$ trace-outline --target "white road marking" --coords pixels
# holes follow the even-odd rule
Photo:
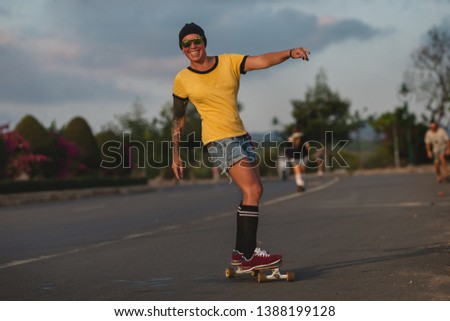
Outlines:
[[[67,255],[78,253],[92,249],[98,248],[128,240],[132,240],[147,237],[162,232],[173,230],[182,227],[179,225],[170,225],[157,230],[135,234],[131,234],[120,239],[98,243],[84,247],[74,249],[54,254],[40,256],[32,258],[11,261],[0,265],[0,270],[32,263],[51,259]],[[264,206],[268,206],[283,202],[292,199],[304,196],[324,189],[338,182],[340,178],[336,177],[331,181],[312,188],[300,193],[294,193],[267,201],[262,204]],[[226,212],[201,219],[190,223],[193,224],[197,224],[202,221],[208,221],[225,217],[236,214],[234,212]],[[98,209],[104,207],[104,206],[96,206],[74,209],[74,211],[85,211]]]
[[[78,212],[93,211],[101,209],[106,207],[106,205],[104,204],[97,204],[99,205],[94,205],[90,206],[80,207],[72,209],[72,212]]]
[[[304,192],[298,192],[279,197],[263,203],[262,205],[265,206],[273,205],[279,203],[292,199],[305,196],[312,193],[322,190],[328,187],[333,185],[339,181],[339,177],[335,177],[334,179],[326,183],[319,185],[319,186],[308,189]]]

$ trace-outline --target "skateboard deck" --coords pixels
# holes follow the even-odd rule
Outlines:
[[[230,267],[225,270],[225,276],[228,278],[232,278],[236,275],[245,274],[249,274],[257,277],[258,283],[264,283],[270,280],[277,280],[284,279],[288,282],[291,282],[295,280],[295,276],[294,272],[287,272],[283,275],[280,271],[280,265],[267,266],[248,271],[243,271],[240,266],[234,267]],[[270,271],[270,274],[267,274],[263,271]]]

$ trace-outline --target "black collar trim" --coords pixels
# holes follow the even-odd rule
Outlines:
[[[215,58],[215,62],[213,66],[208,70],[204,71],[200,71],[192,68],[191,66],[187,67],[187,69],[195,73],[202,74],[206,74],[211,72],[217,67],[219,62],[219,58],[218,56],[214,56]]]

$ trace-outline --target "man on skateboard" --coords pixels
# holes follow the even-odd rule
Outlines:
[[[280,264],[282,259],[281,255],[273,255],[256,247],[256,241],[259,212],[259,205],[263,190],[256,158],[256,154],[251,139],[244,126],[238,111],[237,97],[241,75],[249,71],[268,68],[281,63],[289,59],[297,59],[308,60],[309,51],[305,48],[297,48],[254,56],[235,54],[222,54],[218,56],[208,56],[206,52],[207,39],[204,30],[193,22],[184,26],[179,33],[179,47],[190,63],[189,67],[183,69],[176,75],[173,85],[173,99],[174,103],[172,132],[173,152],[173,158],[172,169],[177,179],[181,179],[183,175],[183,168],[179,150],[180,135],[184,126],[187,105],[190,100],[202,117],[202,143],[207,146],[208,151],[216,166],[233,180],[242,192],[242,201],[237,208],[237,220],[236,243],[232,256],[232,265],[238,266],[244,271],[250,271],[269,266]]]

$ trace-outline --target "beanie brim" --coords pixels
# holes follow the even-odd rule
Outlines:
[[[203,29],[195,23],[191,22],[190,24],[186,23],[179,33],[179,46],[181,50],[182,48],[182,41],[184,37],[190,34],[197,34],[203,38],[205,46],[205,48],[207,44],[207,40]]]

